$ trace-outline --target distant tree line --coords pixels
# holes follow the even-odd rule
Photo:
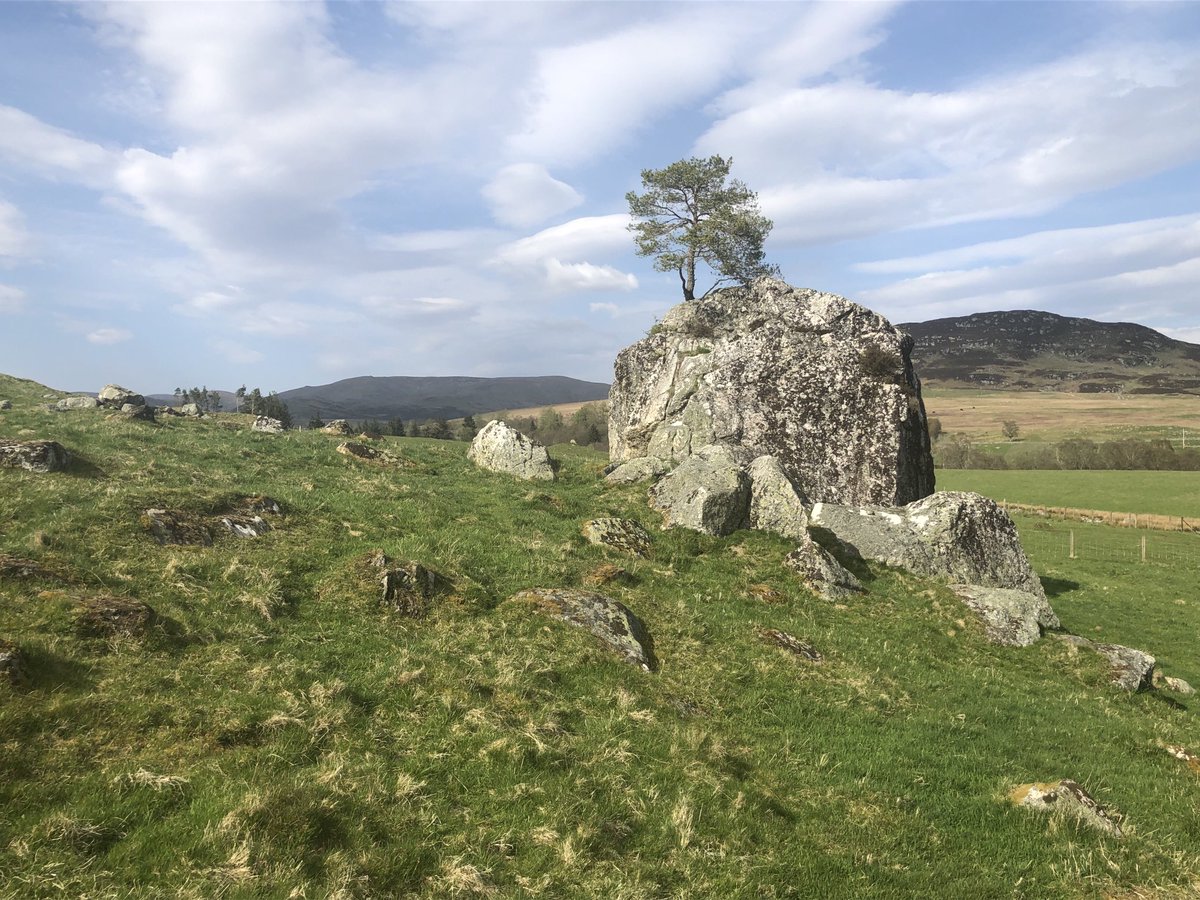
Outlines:
[[[588,403],[566,418],[552,407],[548,407],[536,416],[516,416],[503,412],[496,414],[496,418],[545,445],[574,442],[579,445],[595,447],[604,451],[608,450],[607,411],[601,403]],[[394,436],[420,437],[444,440],[472,441],[480,427],[474,416],[469,415],[455,423],[444,418],[404,421],[398,417],[383,421],[372,418],[362,420],[357,424],[361,432],[371,437]],[[324,425],[318,417],[309,422],[309,427],[316,428]]]
[[[289,430],[293,425],[293,421],[287,405],[273,390],[265,395],[256,387],[248,391],[244,384],[235,393],[238,411],[249,413],[256,416],[264,416],[278,420]]]
[[[173,392],[176,405],[194,404],[203,412],[207,413],[220,411],[222,407],[222,399],[217,391],[211,391],[205,386],[188,389],[176,387]]]
[[[935,466],[952,469],[987,469],[1098,470],[1147,470],[1200,471],[1200,449],[1177,449],[1166,439],[1144,440],[1130,439],[1102,442],[1079,438],[1016,449],[1006,455],[992,452],[972,443],[962,433],[942,437],[934,446]]]

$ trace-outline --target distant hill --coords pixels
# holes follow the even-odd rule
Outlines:
[[[315,414],[326,421],[337,418],[356,420],[371,418],[382,420],[398,417],[407,420],[413,419],[456,418],[485,411],[547,406],[551,404],[608,399],[609,385],[559,376],[510,377],[491,378],[458,377],[361,376],[319,386],[309,386],[280,392],[295,422],[304,423]]]
[[[1054,390],[1086,393],[1119,392],[1135,394],[1200,393],[1200,345],[1175,340],[1144,326],[1131,323],[1107,323],[1037,311],[1025,310],[984,313],[899,325],[917,341],[912,360],[924,386],[988,388],[1010,390]]]

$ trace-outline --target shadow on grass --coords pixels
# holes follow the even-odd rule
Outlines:
[[[97,480],[107,477],[107,473],[95,463],[87,458],[72,451],[69,463],[63,470],[64,474],[77,478]]]
[[[1067,579],[1063,579],[1050,576],[1039,576],[1042,585],[1047,597],[1052,599],[1080,588],[1080,583]]]
[[[33,646],[22,646],[21,650],[25,660],[25,677],[18,687],[27,691],[57,691],[67,689],[74,691],[83,691],[92,689],[95,685],[90,666],[35,645]]]
[[[1156,701],[1164,704],[1174,710],[1187,711],[1190,707],[1173,698],[1165,695],[1156,689],[1151,695]]]

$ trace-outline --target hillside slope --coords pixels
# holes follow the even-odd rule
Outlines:
[[[1130,323],[1107,323],[1037,311],[1026,310],[984,313],[899,325],[917,340],[912,361],[924,385],[935,387],[977,387],[1013,390],[1055,390],[1084,392],[1165,393],[1200,393],[1200,346],[1175,340],[1144,326]]]

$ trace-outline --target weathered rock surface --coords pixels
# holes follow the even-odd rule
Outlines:
[[[1077,635],[1063,634],[1055,636],[1071,645],[1097,653],[1105,657],[1111,666],[1110,675],[1112,683],[1123,690],[1134,692],[1153,689],[1156,659],[1148,653],[1121,645],[1095,642]]]
[[[96,409],[99,405],[99,401],[95,398],[88,396],[72,396],[58,400],[54,407],[58,411],[63,411],[83,409]]]
[[[253,431],[276,434],[284,432],[285,428],[283,422],[277,419],[264,416],[257,416],[252,426]]]
[[[741,462],[729,448],[713,444],[689,456],[650,490],[650,504],[664,515],[664,528],[682,527],[720,536],[748,526],[751,486]]]
[[[650,556],[651,540],[649,533],[637,522],[629,519],[608,517],[586,521],[582,529],[583,535],[589,542],[642,557]]]
[[[933,491],[933,469],[920,386],[909,359],[913,341],[880,316],[844,298],[812,290],[795,289],[776,279],[760,279],[748,287],[724,290],[672,308],[651,335],[623,350],[618,356],[610,396],[610,458],[617,462],[650,456],[680,462],[708,444],[725,443],[745,448],[751,456],[773,455],[810,500],[848,504],[906,504]]]
[[[749,528],[771,531],[792,539],[803,540],[807,538],[808,516],[805,501],[778,461],[772,456],[760,456],[752,461],[746,471],[751,483],[749,515]]]
[[[260,536],[272,530],[270,524],[259,515],[246,515],[230,514],[219,517],[220,524],[228,531],[236,536],[244,538],[252,538]]]
[[[68,466],[70,459],[69,454],[62,445],[54,441],[19,441],[8,439],[0,439],[0,467],[19,468],[38,473],[47,473],[62,470]]]
[[[154,422],[155,418],[156,408],[151,406],[130,404],[124,404],[118,413],[121,417],[132,420]]]
[[[0,552],[0,577],[19,579],[48,579],[57,577],[54,573],[35,561]]]
[[[353,434],[353,430],[347,420],[341,419],[337,419],[328,423],[320,429],[324,433],[333,435],[348,436]]]
[[[832,531],[842,543],[865,558],[949,582],[1020,590],[1045,598],[1044,590],[1022,548],[1012,519],[995,502],[979,494],[964,492],[941,492],[902,507],[852,507],[821,503],[815,504],[810,517],[811,523]],[[1048,628],[1059,626],[1048,606],[1041,626]]]
[[[468,456],[477,466],[492,471],[506,473],[525,480],[555,480],[555,472],[546,448],[498,420],[491,420],[479,431],[472,442]]]
[[[1181,695],[1188,696],[1195,693],[1195,689],[1184,679],[1167,675],[1160,670],[1156,668],[1153,674],[1153,682],[1155,687],[1172,691]]]
[[[827,601],[838,602],[865,593],[865,589],[855,576],[844,568],[830,553],[806,535],[797,548],[786,556],[783,565],[797,574],[806,588]]]
[[[613,484],[625,484],[636,483],[656,479],[666,474],[671,469],[667,462],[656,457],[641,457],[617,464],[606,474],[606,482]]]
[[[83,636],[104,637],[139,637],[144,635],[157,620],[154,610],[143,602],[129,598],[106,596],[91,596],[79,601],[75,619],[77,631]]]
[[[381,599],[385,606],[401,615],[411,618],[421,618],[428,614],[434,599],[452,590],[452,584],[449,579],[417,562],[411,561],[394,562],[385,559],[385,567],[381,577],[382,592]]]
[[[100,391],[97,398],[99,405],[118,409],[127,404],[135,406],[145,406],[145,397],[118,385],[108,384]]]
[[[201,517],[178,510],[153,508],[145,510],[141,518],[142,525],[161,545],[187,545],[210,546],[213,541],[210,529]]]
[[[190,402],[180,406],[177,411],[180,415],[191,417],[201,417],[203,413],[198,404]]]
[[[1073,780],[1066,779],[1054,782],[1020,784],[1009,793],[1009,799],[1014,805],[1047,813],[1074,817],[1088,826],[1115,837],[1122,838],[1123,832],[1120,815],[1105,809],[1080,785]]]
[[[776,629],[760,629],[758,633],[761,639],[768,643],[782,648],[795,655],[813,662],[821,662],[824,656],[813,645],[790,634]]]
[[[983,621],[988,639],[994,643],[1007,646],[1027,646],[1037,642],[1042,634],[1042,622],[1050,620],[1054,615],[1045,597],[1029,592],[1003,588],[994,588],[977,585],[951,584],[951,590]]]
[[[25,681],[27,664],[24,654],[16,644],[6,639],[0,638],[0,678],[14,684],[18,684]]]
[[[528,603],[540,611],[591,633],[628,663],[639,666],[647,672],[657,668],[650,636],[644,625],[625,605],[602,594],[574,589],[535,589],[519,592],[509,600]]]

